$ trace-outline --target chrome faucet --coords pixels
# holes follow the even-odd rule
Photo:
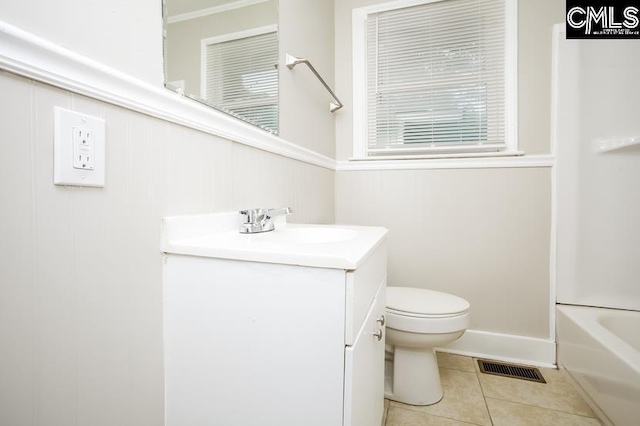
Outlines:
[[[285,208],[271,209],[264,209],[260,208],[243,210],[239,212],[242,216],[242,222],[239,229],[240,233],[250,234],[251,233],[258,233],[272,231],[275,229],[274,224],[275,219],[280,216],[291,214],[293,210],[289,207],[283,207]]]

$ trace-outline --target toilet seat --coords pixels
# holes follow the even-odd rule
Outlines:
[[[466,313],[470,306],[469,302],[464,299],[457,296],[437,291],[418,288],[402,287],[388,287],[386,294],[386,306],[388,312],[392,312],[397,315],[404,315],[419,318],[438,318],[459,315]]]
[[[386,328],[413,333],[428,334],[432,334],[451,333],[465,330],[470,326],[469,314],[465,313],[457,315],[453,315],[437,317],[415,317],[404,315],[397,315],[387,310],[386,315]]]
[[[405,287],[387,287],[387,296],[386,312],[387,320],[387,327],[398,330],[416,333],[449,333],[464,330],[469,326],[469,319],[468,310],[470,306],[469,302],[459,297],[449,294],[431,290]]]
[[[389,314],[393,314],[399,316],[414,318],[423,319],[429,319],[434,318],[432,319],[444,318],[455,317],[455,316],[464,314],[465,313],[451,314],[442,314],[438,315],[434,314],[414,313],[410,313],[399,310],[394,309],[387,307],[385,311]]]

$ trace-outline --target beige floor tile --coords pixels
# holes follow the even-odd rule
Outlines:
[[[384,401],[384,405],[383,418],[381,425],[384,426],[386,425],[387,418],[388,414],[389,404],[389,400],[385,399]]]
[[[483,392],[485,397],[526,404],[589,417],[595,417],[594,413],[574,388],[565,378],[559,370],[544,368],[539,369],[547,382],[546,384],[480,373],[478,375]]]
[[[444,394],[443,399],[438,403],[428,406],[414,406],[402,404],[392,401],[389,408],[400,408],[460,421],[480,425],[492,425],[489,416],[476,373],[472,372],[461,371],[453,369],[441,368],[440,373]]]
[[[466,426],[473,425],[470,423],[462,422],[415,411],[392,406],[389,410],[386,426]]]
[[[528,405],[501,400],[488,398],[486,399],[494,426],[556,426],[560,425],[565,426],[600,426],[600,422],[594,418],[581,416],[564,412]]]
[[[475,372],[474,364],[474,360],[470,357],[452,354],[441,352],[436,352],[438,364],[439,368],[447,368],[454,369],[471,372]]]

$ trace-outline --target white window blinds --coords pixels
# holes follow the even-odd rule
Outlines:
[[[367,95],[366,131],[367,135],[367,156],[394,155],[417,155],[447,152],[496,151],[505,148],[505,0],[442,0],[411,7],[369,14],[366,21]]]
[[[219,108],[248,122],[262,127],[278,134],[278,71],[276,67],[278,60],[278,46],[277,31],[216,43],[205,44],[205,100]]]

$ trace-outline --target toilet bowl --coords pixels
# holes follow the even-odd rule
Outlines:
[[[436,291],[404,287],[387,287],[386,320],[386,342],[390,350],[385,365],[385,398],[412,405],[429,405],[438,402],[443,395],[435,352],[435,347],[443,346],[459,338],[469,326],[469,302],[457,296]]]

